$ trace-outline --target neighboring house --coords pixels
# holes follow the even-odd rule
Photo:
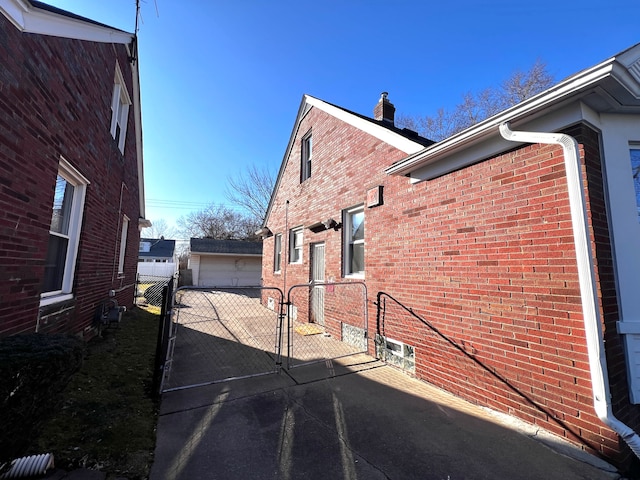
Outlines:
[[[68,332],[86,336],[94,335],[96,313],[104,302],[113,297],[122,306],[131,306],[134,296],[140,227],[151,225],[144,217],[144,201],[141,117],[136,36],[36,1],[20,0],[0,0],[0,125],[0,273],[0,336],[31,332]]]
[[[216,286],[220,287],[237,286],[261,286],[262,242],[235,240],[225,240],[190,238],[190,249],[189,268],[192,272],[193,286]]]
[[[170,277],[175,275],[178,271],[178,263],[175,246],[175,240],[168,240],[161,237],[160,239],[142,238],[140,240],[138,263],[138,276],[163,277]]]
[[[622,437],[640,454],[640,390],[640,247],[640,174],[640,44],[572,76],[548,90],[462,132],[425,148],[401,143],[396,130],[381,133],[382,119],[364,121],[361,116],[304,95],[263,226],[264,237],[263,284],[282,288],[311,281],[314,248],[324,245],[325,281],[366,281],[369,303],[370,339],[387,340],[414,357],[415,375],[470,401],[517,417],[563,437],[624,467],[635,459]],[[378,306],[374,303],[378,292],[386,292]],[[511,133],[515,131],[553,132],[549,134]]]

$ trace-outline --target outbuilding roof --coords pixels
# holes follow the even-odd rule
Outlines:
[[[213,254],[236,255],[251,255],[262,256],[262,242],[239,240],[225,240],[205,238],[190,238],[190,249],[192,253],[199,254]]]

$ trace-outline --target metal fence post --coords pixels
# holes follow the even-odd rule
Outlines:
[[[157,342],[155,358],[155,366],[153,380],[153,394],[157,399],[160,395],[161,391],[162,379],[164,375],[164,369],[166,360],[168,343],[172,311],[171,307],[173,290],[173,278],[163,287],[162,294],[162,300],[161,313],[159,321]]]

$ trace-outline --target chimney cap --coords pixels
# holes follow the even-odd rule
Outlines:
[[[381,94],[380,100],[385,101],[386,101],[388,96],[388,92],[384,91]]]

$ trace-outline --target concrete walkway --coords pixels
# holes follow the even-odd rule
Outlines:
[[[622,478],[613,467],[552,437],[547,438],[503,423],[494,415],[404,374],[365,355],[288,370],[282,373],[165,393],[161,405],[155,458],[150,480],[196,479],[364,479],[368,480],[385,479],[456,480],[469,479],[594,480]]]

